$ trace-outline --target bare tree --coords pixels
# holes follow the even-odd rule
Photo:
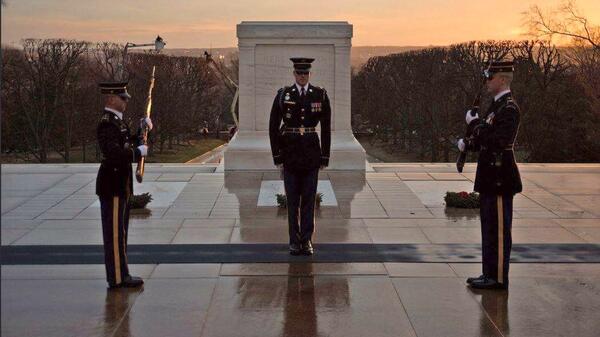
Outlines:
[[[124,53],[124,46],[120,44],[109,42],[98,42],[92,50],[92,57],[95,61],[97,66],[90,69],[98,78],[106,80],[115,80],[119,74],[120,67],[124,67],[125,63],[123,59]]]
[[[571,0],[565,2],[552,12],[548,13],[536,5],[532,6],[529,11],[525,13],[528,26],[531,34],[538,38],[551,38],[555,36],[561,36],[573,39],[577,41],[586,43],[596,49],[600,49],[600,27],[589,22],[587,18],[581,14],[577,7],[576,2]]]
[[[571,44],[566,50],[565,55],[570,58],[573,63],[577,65],[575,69],[581,84],[591,98],[590,103],[595,113],[600,115],[600,27],[596,24],[591,23],[578,9],[575,1],[567,1],[551,12],[546,12],[538,6],[534,6],[525,14],[529,28],[529,34],[542,38],[551,38],[555,36],[565,37],[571,40]]]
[[[131,53],[123,64],[123,46],[105,41],[90,46],[87,42],[64,40],[22,40],[22,49],[2,46],[1,119],[2,152],[7,152],[31,155],[41,162],[47,162],[50,154],[58,153],[67,162],[73,161],[71,149],[81,147],[85,161],[98,159],[86,155],[86,147],[95,143],[95,130],[101,111],[103,101],[97,86],[98,82],[117,79],[122,65],[129,76],[128,90],[132,95],[125,118],[134,130],[145,108],[149,77],[153,65],[157,66],[156,85],[153,95],[153,118],[155,127],[150,138],[151,144],[157,143],[157,151],[162,151],[166,144],[169,148],[198,136],[198,129],[206,124],[217,134],[223,124],[232,122],[228,111],[231,101],[231,94],[210,70],[204,58],[164,56],[153,52]],[[237,62],[223,68],[233,77]]]
[[[360,116],[361,128],[371,131],[370,145],[385,149],[390,153],[397,153],[403,149],[416,159],[430,161],[451,161],[457,150],[453,142],[464,133],[464,114],[483,84],[481,71],[490,60],[514,59],[516,70],[514,85],[515,95],[522,109],[522,125],[518,143],[520,158],[533,161],[550,162],[573,161],[593,161],[599,159],[600,145],[597,141],[600,125],[600,118],[592,114],[593,98],[590,91],[582,90],[583,82],[578,80],[577,74],[582,72],[582,63],[575,63],[560,49],[546,41],[475,41],[442,48],[427,48],[422,50],[371,58],[352,78],[352,114]],[[492,98],[484,94],[481,109],[485,111]]]
[[[16,58],[5,70],[13,75],[10,89],[15,96],[17,103],[12,106],[16,114],[24,120],[24,125],[28,132],[28,136],[21,139],[27,144],[32,154],[41,162],[46,162],[49,150],[53,148],[58,150],[65,149],[64,137],[59,136],[70,132],[72,125],[71,113],[67,108],[67,103],[70,99],[71,89],[76,83],[78,79],[78,69],[87,48],[87,43],[78,41],[49,39],[45,40],[27,39],[22,42],[23,48],[21,57]]]

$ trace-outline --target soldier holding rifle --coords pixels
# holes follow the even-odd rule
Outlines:
[[[98,143],[103,157],[98,173],[96,183],[96,193],[100,199],[103,236],[105,264],[109,288],[138,287],[144,283],[140,277],[131,276],[128,269],[127,252],[127,240],[129,220],[129,199],[133,192],[133,182],[132,163],[141,161],[143,166],[143,159],[147,155],[148,147],[144,144],[139,144],[141,140],[131,134],[128,124],[124,120],[123,115],[130,97],[126,88],[128,82],[109,82],[100,84],[101,93],[106,95],[106,104],[97,128]],[[141,120],[140,128],[147,130],[153,129],[151,119],[147,116]],[[139,134],[144,134],[140,130]]]
[[[470,110],[466,115],[466,122],[472,130],[472,137],[458,140],[459,151],[479,151],[474,190],[480,193],[480,213],[482,237],[482,256],[483,272],[480,277],[466,279],[470,287],[484,289],[507,289],[510,255],[512,243],[511,235],[513,200],[514,195],[522,191],[522,184],[513,149],[520,121],[520,110],[513,98],[510,89],[514,68],[513,62],[492,62],[484,72],[487,90],[494,98],[486,114],[480,119],[478,113],[472,114]]]

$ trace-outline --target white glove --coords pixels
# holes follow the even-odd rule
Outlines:
[[[140,152],[143,157],[147,156],[148,148],[149,147],[145,145],[141,145],[136,148],[140,151]]]
[[[466,144],[465,144],[463,139],[459,139],[457,144],[458,148],[460,151],[461,152],[465,152],[466,146]]]
[[[473,110],[468,110],[470,111],[467,111],[465,120],[466,120],[467,125],[471,123],[474,120],[479,118],[478,113],[474,113],[476,114],[473,116],[471,115],[471,111]]]
[[[149,130],[152,130],[153,126],[152,122],[149,116],[144,118],[143,117],[140,121],[142,127],[147,126]]]

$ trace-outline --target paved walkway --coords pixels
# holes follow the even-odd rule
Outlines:
[[[516,247],[530,248],[529,261],[515,254],[509,292],[472,292],[463,285],[466,275],[479,275],[477,248],[480,241],[478,212],[444,209],[443,196],[446,191],[471,191],[474,167],[468,164],[463,175],[455,172],[454,164],[374,164],[372,173],[322,172],[320,179],[329,182],[335,196],[335,205],[322,207],[317,214],[316,246],[323,245],[321,257],[283,262],[266,253],[266,264],[250,259],[235,263],[217,258],[208,263],[179,263],[175,260],[136,263],[133,253],[133,271],[147,280],[143,291],[106,291],[103,266],[92,259],[57,264],[34,255],[14,265],[6,259],[20,250],[55,252],[67,249],[96,252],[102,244],[99,207],[94,192],[96,165],[2,165],[2,336],[596,336],[600,328],[600,265],[582,256],[600,249],[600,164],[521,164],[526,191],[516,197],[513,236]],[[129,243],[150,254],[157,244],[185,254],[185,247],[194,249],[201,262],[208,261],[201,245],[209,243],[214,250],[250,253],[283,245],[287,240],[285,212],[273,206],[257,206],[262,183],[279,179],[277,172],[215,173],[216,164],[148,164],[144,184],[135,186],[136,193],[151,192],[155,200],[149,205],[151,213],[135,215],[131,222]],[[343,255],[343,248],[372,247],[377,254],[374,261],[364,262],[357,257],[331,264],[325,258],[328,247],[337,247],[336,254]],[[382,252],[383,246],[416,252],[388,260]],[[552,263],[530,263],[546,258],[548,253],[556,254]],[[370,251],[360,248],[356,256]]]

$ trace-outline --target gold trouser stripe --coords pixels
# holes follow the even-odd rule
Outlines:
[[[498,227],[498,278],[497,282],[503,283],[504,245],[504,228],[503,205],[503,199],[502,195],[498,195],[497,198]]]
[[[121,282],[120,254],[119,253],[119,209],[119,197],[115,196],[113,199],[113,253],[115,269],[115,276],[116,284],[120,284]]]

